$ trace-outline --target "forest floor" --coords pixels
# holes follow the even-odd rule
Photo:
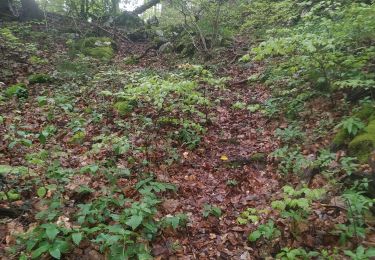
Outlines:
[[[221,97],[221,103],[213,108],[212,114],[217,120],[209,126],[197,150],[183,152],[183,162],[170,167],[166,173],[158,176],[163,180],[176,184],[179,188],[177,192],[163,203],[163,208],[167,214],[173,214],[177,212],[188,212],[191,223],[185,232],[180,233],[177,237],[183,246],[184,250],[181,256],[192,256],[196,259],[214,258],[231,259],[248,259],[253,252],[246,242],[250,229],[245,227],[240,227],[236,220],[240,213],[247,208],[268,205],[271,195],[280,189],[277,178],[276,171],[273,165],[267,161],[267,155],[275,149],[278,143],[271,135],[276,123],[272,123],[259,113],[252,113],[247,110],[234,110],[232,104],[239,101],[247,103],[260,103],[268,98],[267,90],[261,85],[249,86],[245,84],[239,85],[229,83],[227,89],[210,92],[211,97]],[[245,70],[234,66],[228,70],[233,83],[237,82],[253,74],[255,70]],[[212,204],[222,208],[223,214],[219,219],[213,216],[206,218],[201,214],[205,204]],[[173,241],[174,237],[168,237],[164,240],[160,241],[155,248],[156,255],[166,252],[168,243]],[[234,185],[230,186],[230,181],[235,181]],[[256,159],[256,155],[261,155],[262,158]]]
[[[277,172],[277,166],[269,154],[279,147],[280,143],[274,135],[275,129],[287,127],[283,117],[271,119],[260,112],[234,107],[236,103],[261,104],[270,98],[269,90],[260,83],[248,83],[243,81],[263,69],[260,64],[245,65],[228,63],[232,60],[231,51],[221,55],[229,61],[220,65],[213,77],[229,77],[228,81],[221,87],[210,86],[196,75],[186,79],[197,81],[200,93],[214,105],[198,108],[210,117],[202,125],[206,129],[200,136],[200,143],[192,149],[170,137],[178,130],[168,125],[164,128],[147,128],[140,114],[154,120],[160,113],[150,106],[139,106],[130,114],[122,115],[113,109],[114,97],[107,98],[99,94],[103,91],[114,92],[121,91],[126,83],[137,84],[137,75],[150,73],[162,77],[167,73],[175,73],[172,78],[180,73],[175,56],[150,55],[133,65],[125,65],[122,51],[130,46],[122,46],[114,60],[108,63],[82,60],[74,70],[87,69],[86,74],[71,78],[59,71],[59,61],[70,62],[65,44],[57,41],[49,43],[35,54],[47,63],[32,63],[22,48],[7,53],[7,68],[1,68],[3,72],[12,68],[4,82],[6,86],[19,82],[29,83],[28,76],[34,73],[44,73],[54,77],[55,81],[28,85],[29,97],[21,102],[15,98],[4,101],[0,110],[4,122],[0,127],[1,166],[2,174],[6,169],[21,175],[13,175],[6,180],[6,188],[15,194],[14,199],[0,202],[2,208],[21,208],[19,215],[3,218],[0,225],[1,249],[6,259],[19,257],[19,250],[24,250],[18,241],[17,251],[8,250],[17,243],[15,234],[23,233],[42,223],[51,222],[80,230],[75,217],[83,209],[82,204],[91,205],[102,198],[119,200],[124,196],[134,202],[142,201],[143,195],[135,188],[142,180],[140,172],[154,173],[157,182],[174,184],[178,188],[174,192],[162,190],[158,196],[161,200],[156,212],[149,221],[153,223],[163,218],[184,213],[188,218],[187,226],[176,229],[169,227],[159,230],[151,243],[146,242],[144,238],[138,238],[137,242],[142,241],[156,259],[254,259],[277,254],[285,246],[317,248],[322,245],[334,245],[338,239],[325,231],[337,223],[345,223],[345,210],[335,206],[325,208],[318,202],[313,202],[311,218],[299,226],[298,238],[290,234],[289,225],[270,205],[272,200],[282,197],[282,186],[296,180],[283,177]],[[82,228],[86,235],[78,246],[67,253],[64,259],[104,259],[109,250],[90,242],[90,232]],[[318,107],[315,103],[310,104],[310,110],[306,115],[304,125],[307,129],[317,129],[321,118],[336,119],[342,112],[338,109],[332,110],[328,101],[321,99]],[[276,237],[270,241],[248,242],[248,236],[260,222],[264,223],[266,219],[274,219],[277,227],[282,230],[284,239]],[[98,224],[97,219],[109,226],[116,222],[123,207],[118,208],[107,202],[92,217],[90,228]],[[266,210],[261,220],[241,226],[236,219],[247,207]],[[330,134],[306,143],[303,149],[305,155],[312,154],[329,143]],[[129,137],[124,146],[129,148],[120,156],[109,149],[115,145],[114,141],[124,135]],[[172,110],[169,115],[178,119],[198,122],[195,116],[185,116],[183,112]],[[130,170],[127,176],[118,175],[114,180],[107,176],[114,168]],[[328,184],[321,175],[311,181],[311,187],[320,188]],[[42,141],[39,135],[51,125],[56,129],[43,135],[47,140]],[[37,217],[38,213],[48,211],[57,213],[52,216]],[[51,201],[57,198],[60,204],[51,211]],[[76,190],[80,187],[90,191],[83,195]],[[43,46],[46,42],[42,35],[38,46]],[[317,235],[315,227],[320,227],[322,236]],[[48,151],[48,156],[42,156],[40,151]],[[85,133],[82,139],[76,133]],[[174,160],[167,163],[173,153]],[[150,228],[146,222],[143,229]],[[57,159],[59,165],[52,166]],[[22,173],[23,166],[28,170]],[[125,202],[125,208],[130,206]]]

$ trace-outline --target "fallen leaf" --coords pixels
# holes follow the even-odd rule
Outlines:
[[[219,158],[223,161],[227,161],[228,159],[229,158],[225,155],[223,155]]]

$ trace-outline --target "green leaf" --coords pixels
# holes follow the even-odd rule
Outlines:
[[[61,239],[57,239],[54,243],[53,246],[55,248],[57,248],[61,251],[59,252],[65,253],[69,251],[69,243],[66,241]]]
[[[42,254],[48,251],[51,246],[51,245],[47,243],[43,245],[38,248],[32,252],[31,257],[33,259],[39,258]]]
[[[352,251],[348,250],[344,250],[344,254],[348,256],[353,258],[354,260],[356,257],[356,253],[355,255]]]
[[[48,224],[45,226],[46,232],[47,237],[51,240],[54,240],[59,232],[60,232],[56,227],[54,224]]]
[[[40,143],[45,144],[47,139],[47,137],[42,131],[42,133],[38,135],[38,140],[39,138]]]
[[[151,254],[146,253],[140,253],[137,255],[138,259],[139,260],[149,260],[154,258],[150,255]]]
[[[375,257],[375,248],[373,247],[369,248],[368,248],[366,252],[366,256],[369,257]]]
[[[60,259],[61,257],[61,253],[59,249],[57,248],[53,248],[49,249],[49,252],[51,256],[57,259]]]
[[[72,235],[72,239],[75,244],[78,245],[79,245],[81,241],[83,236],[82,237],[82,233],[73,233]]]
[[[253,242],[259,239],[261,236],[262,235],[260,231],[258,230],[257,230],[253,232],[249,235],[249,238],[248,236],[249,241]]]
[[[8,165],[0,165],[0,174],[6,174],[11,172],[12,171],[12,167]]]
[[[139,215],[133,215],[127,222],[126,220],[126,224],[132,227],[133,231],[134,230],[141,224],[143,220],[143,216]]]
[[[18,260],[26,260],[29,258],[23,253],[22,253],[19,258]]]
[[[38,187],[37,194],[40,198],[42,198],[46,195],[47,191],[48,190],[44,187],[40,187],[39,189]]]

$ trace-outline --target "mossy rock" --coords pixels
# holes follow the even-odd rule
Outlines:
[[[366,121],[370,119],[369,118],[375,115],[375,107],[371,104],[364,104],[355,114],[354,112],[354,116],[362,120],[362,121]]]
[[[51,82],[51,80],[52,80],[50,76],[46,74],[32,74],[34,75],[30,75],[28,78],[30,84],[43,83]]]
[[[104,37],[89,37],[80,40],[75,43],[71,44],[70,45],[71,48],[76,49],[85,55],[105,61],[108,61],[112,59],[114,55],[113,44],[112,40],[110,38]]]
[[[133,106],[130,102],[126,101],[119,101],[114,104],[114,108],[121,116],[126,115],[132,112],[134,107]]]
[[[361,119],[361,121],[369,122],[375,119],[375,107],[371,104],[364,104],[355,114],[354,112],[353,117],[355,117]],[[341,128],[337,133],[334,138],[332,142],[333,146],[332,145],[333,150],[339,149],[344,147],[350,143],[352,139],[348,132],[344,129]]]
[[[25,84],[23,83],[18,83],[8,87],[5,91],[5,96],[9,98],[15,96],[16,96],[19,98],[27,98],[28,96],[28,91]]]
[[[367,163],[369,158],[371,154],[375,149],[375,120],[371,120],[367,127],[365,127],[363,132],[355,137],[348,145],[349,155],[355,157],[362,163]]]

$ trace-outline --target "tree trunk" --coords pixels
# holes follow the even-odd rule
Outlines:
[[[111,0],[112,4],[112,14],[115,15],[119,13],[119,5],[120,1],[118,0]]]
[[[152,7],[161,2],[161,0],[151,0],[146,3],[138,7],[133,11],[132,10],[132,14],[137,15],[138,15],[144,12],[148,9]]]
[[[41,19],[43,18],[43,14],[35,0],[21,0],[22,10],[22,12],[20,16],[21,20],[24,20]]]
[[[11,10],[10,5],[8,0],[0,0],[0,18],[6,20],[14,18],[14,16]]]

